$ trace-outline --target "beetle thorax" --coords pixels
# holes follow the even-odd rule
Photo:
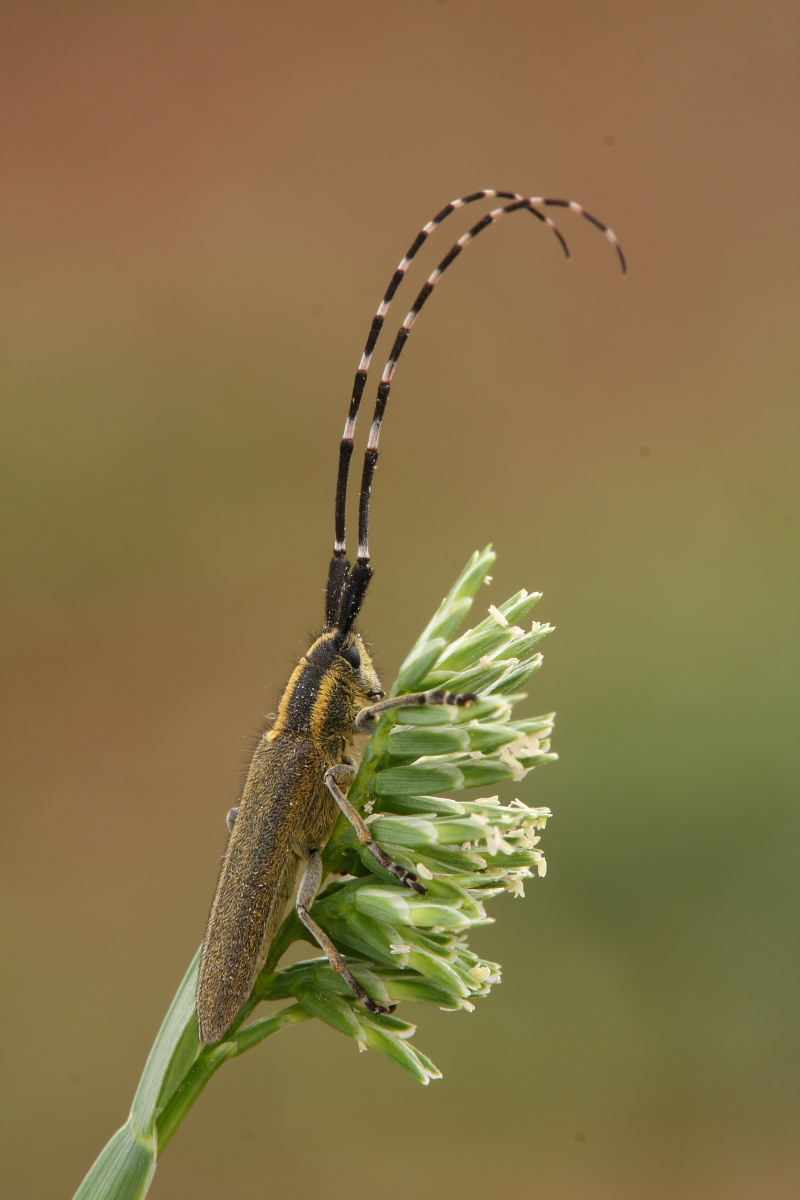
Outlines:
[[[273,733],[291,732],[321,742],[337,739],[352,742],[355,732],[355,719],[359,712],[382,697],[383,693],[376,670],[360,636],[352,631],[343,636],[334,630],[325,632],[314,641],[295,669],[282,698]]]

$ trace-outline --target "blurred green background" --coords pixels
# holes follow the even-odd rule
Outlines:
[[[5,3],[3,195],[4,782],[3,1195],[22,1198],[67,1197],[126,1111],[153,1035],[205,927],[225,825],[250,741],[321,615],[337,448],[354,368],[388,276],[418,228],[447,200],[481,186],[576,197],[617,229],[632,267],[624,282],[604,240],[576,217],[559,218],[576,260],[567,267],[548,233],[521,215],[488,232],[452,270],[421,319],[396,378],[376,483],[372,539],[376,576],[363,619],[387,679],[470,552],[491,540],[500,555],[488,604],[523,586],[545,592],[536,617],[556,623],[526,711],[557,709],[558,764],[531,775],[519,794],[555,811],[543,845],[551,868],[523,902],[500,898],[479,947],[505,964],[504,984],[469,1017],[419,1009],[417,1041],[446,1075],[427,1090],[315,1022],[289,1032],[219,1074],[159,1165],[153,1198],[272,1197],[530,1196],[547,1200],[788,1197],[796,1186],[797,970],[796,601],[795,550],[797,189],[795,164],[797,9],[788,3],[440,3]],[[427,250],[416,285],[471,220],[455,217]]]

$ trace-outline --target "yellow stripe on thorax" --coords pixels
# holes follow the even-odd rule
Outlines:
[[[337,685],[338,681],[337,677],[339,673],[335,663],[325,674],[322,679],[316,700],[313,705],[309,718],[311,736],[316,740],[320,740],[331,733],[329,716],[330,710],[330,703],[333,690]]]
[[[335,660],[325,671],[320,680],[317,694],[305,717],[303,732],[313,740],[318,740],[330,733],[329,711],[333,691],[342,676]],[[322,635],[315,641],[294,670],[281,698],[274,726],[267,736],[267,740],[271,741],[281,733],[287,731],[290,708],[294,699],[297,686],[305,671],[312,667],[309,657],[317,647],[331,640],[334,635],[330,632]]]
[[[308,663],[304,656],[294,670],[280,700],[277,716],[273,728],[267,735],[267,740],[271,741],[281,732],[285,729],[289,707],[297,682]]]

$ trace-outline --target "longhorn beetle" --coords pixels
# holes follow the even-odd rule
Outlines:
[[[382,712],[420,705],[465,705],[477,697],[434,690],[387,699],[360,634],[354,630],[372,574],[368,538],[371,487],[377,459],[380,430],[396,365],[417,316],[444,272],[475,237],[502,217],[524,209],[550,228],[569,259],[568,245],[543,207],[567,208],[599,228],[613,247],[625,274],[625,260],[615,234],[576,202],[486,189],[452,201],[421,229],[395,271],[373,319],[356,375],[340,448],[335,498],[335,542],[327,580],[324,628],[295,668],[280,702],[274,725],[261,736],[249,766],[238,807],[230,810],[227,820],[230,835],[204,940],[198,983],[197,1008],[200,1041],[209,1044],[222,1040],[251,991],[292,895],[299,917],[358,1000],[374,1013],[392,1011],[376,1003],[351,974],[344,959],[309,912],[322,879],[322,851],[340,811],[351,823],[361,843],[368,847],[379,864],[409,889],[425,893],[415,874],[395,864],[372,838],[368,826],[345,795],[356,774],[357,742],[364,743]],[[345,550],[345,507],[354,433],[368,370],[389,306],[411,262],[431,233],[453,212],[488,197],[510,202],[489,212],[460,237],[426,281],[399,330],[380,381],[365,454],[359,500],[357,559],[351,568]]]

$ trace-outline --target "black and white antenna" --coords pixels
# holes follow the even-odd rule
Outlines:
[[[551,229],[569,260],[568,245],[550,217],[539,209],[543,207],[564,208],[581,216],[602,232],[615,251],[624,275],[628,268],[615,232],[575,201],[542,197],[525,197],[518,193],[484,189],[450,202],[420,230],[393,275],[373,319],[355,377],[349,409],[340,446],[335,501],[335,537],[326,595],[326,627],[346,634],[358,616],[372,574],[368,541],[371,486],[377,460],[380,431],[397,363],[413,326],[424,304],[447,268],[480,233],[504,216],[519,211],[527,211]],[[412,261],[428,237],[448,216],[469,204],[488,198],[512,201],[504,206],[492,209],[458,239],[425,282],[398,331],[380,381],[365,454],[359,499],[358,540],[357,560],[352,570],[346,556],[345,517],[349,469],[356,423],[372,357],[390,305]]]

